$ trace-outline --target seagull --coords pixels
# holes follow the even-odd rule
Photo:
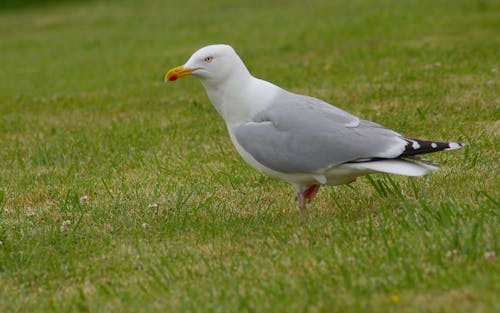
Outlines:
[[[231,46],[223,44],[204,46],[195,52],[185,64],[171,69],[165,74],[165,81],[174,81],[184,76],[191,75],[199,78],[212,104],[224,120],[231,140],[238,153],[249,165],[268,176],[286,181],[294,186],[300,214],[305,215],[306,204],[312,201],[322,185],[339,185],[354,182],[358,176],[379,173],[385,173],[409,176],[421,176],[438,169],[436,165],[415,156],[422,154],[461,148],[463,144],[455,142],[441,142],[407,138],[395,131],[373,122],[361,119],[320,99],[290,92],[272,83],[252,76],[242,60]]]

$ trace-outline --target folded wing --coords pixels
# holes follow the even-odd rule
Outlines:
[[[408,143],[401,135],[376,123],[362,120],[344,111],[315,98],[284,92],[268,108],[255,115],[251,121],[238,126],[235,130],[235,135],[240,145],[260,163],[274,170],[287,173],[314,173],[346,162],[355,162],[377,158],[385,159],[398,157],[403,153]]]

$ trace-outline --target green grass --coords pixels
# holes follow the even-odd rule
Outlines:
[[[498,1],[359,1],[250,1],[239,4],[229,0],[141,1],[47,1],[40,5],[4,6],[0,12],[0,64],[0,312],[154,312],[191,311],[230,312],[495,312],[500,305],[499,153],[500,149],[500,7]],[[391,127],[409,136],[467,142],[465,149],[429,156],[443,165],[440,171],[419,179],[381,175],[360,179],[350,186],[323,188],[309,210],[309,217],[301,219],[295,205],[293,187],[255,172],[241,160],[231,145],[223,122],[211,106],[200,84],[190,77],[171,84],[162,83],[167,69],[185,62],[193,51],[206,44],[220,42],[233,44],[254,74],[289,89],[322,98],[355,114]]]

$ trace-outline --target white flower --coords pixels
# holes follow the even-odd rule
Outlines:
[[[82,195],[84,196],[80,197],[80,204],[82,205],[86,205],[88,204],[90,199],[88,195]]]
[[[156,203],[152,203],[148,205],[148,209],[156,209],[158,208],[158,204]]]
[[[150,226],[148,223],[142,223],[142,225],[141,225],[144,230],[148,229]]]
[[[62,222],[60,227],[61,231],[64,231],[67,227],[71,225],[71,221],[70,220],[66,220]]]
[[[456,257],[459,255],[459,251],[456,249],[455,249],[451,251],[447,251],[446,256],[447,258]]]
[[[495,252],[493,251],[488,251],[484,253],[484,258],[488,261],[493,262],[495,260],[496,256]]]

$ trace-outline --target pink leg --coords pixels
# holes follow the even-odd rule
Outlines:
[[[303,195],[303,194],[300,190],[298,191],[297,192],[297,200],[299,208],[300,213],[304,218],[306,211],[306,201]]]
[[[297,188],[297,200],[299,208],[299,210],[302,216],[305,216],[306,211],[306,204],[312,201],[315,196],[319,190],[320,186],[319,184],[315,184],[307,187],[305,189],[300,187]]]

